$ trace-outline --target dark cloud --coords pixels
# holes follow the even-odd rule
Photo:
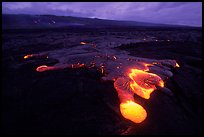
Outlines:
[[[178,24],[196,26],[202,26],[202,2],[2,2],[2,13],[19,14],[50,14],[68,16],[90,17],[94,17],[106,19],[124,20],[128,20],[159,23],[172,24]]]

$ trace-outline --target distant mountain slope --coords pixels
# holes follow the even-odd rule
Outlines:
[[[179,27],[176,25],[171,25],[159,24],[142,22],[130,21],[125,21],[109,20],[94,18],[85,18],[79,17],[65,16],[45,15],[35,15],[17,14],[3,14],[2,17],[2,25],[3,29],[11,29],[26,28],[30,29],[35,28],[51,28],[66,27],[70,27],[74,26],[81,27],[101,28],[106,27],[136,27],[140,26],[151,27]]]

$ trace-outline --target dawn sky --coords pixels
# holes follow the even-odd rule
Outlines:
[[[116,20],[128,20],[146,22],[158,23],[171,24],[181,25],[198,26],[202,26],[202,2],[2,2],[2,13],[5,14],[46,14],[58,15],[67,16],[76,16],[81,17],[98,18]]]

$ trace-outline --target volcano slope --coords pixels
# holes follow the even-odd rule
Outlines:
[[[197,30],[133,30],[129,31],[123,30],[112,30],[108,29],[98,30],[68,30],[23,30],[7,31],[3,32],[3,60],[2,58],[3,68],[3,112],[3,127],[2,129],[4,134],[168,134],[201,134],[201,126],[202,106],[201,102],[202,94],[202,86],[201,82],[202,76],[201,64],[202,60],[201,31]],[[134,95],[134,99],[142,106],[146,109],[148,116],[142,123],[137,124],[123,117],[120,112],[120,101],[113,81],[105,81],[100,79],[106,75],[100,72],[95,68],[90,68],[79,67],[74,69],[70,68],[66,68],[40,73],[35,69],[42,65],[53,66],[62,65],[71,60],[65,60],[69,51],[69,56],[77,54],[72,48],[79,48],[78,55],[81,51],[81,47],[88,52],[83,54],[98,52],[108,56],[111,52],[113,56],[117,54],[143,58],[148,58],[148,60],[163,60],[167,59],[176,60],[180,66],[179,69],[172,69],[173,76],[165,81],[165,86],[172,91],[173,97],[156,89],[148,100],[144,99],[137,95]],[[23,59],[26,54],[42,54],[46,56]],[[88,43],[83,45],[81,42]]]

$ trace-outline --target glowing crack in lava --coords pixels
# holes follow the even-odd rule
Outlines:
[[[72,48],[72,50],[68,49],[62,49],[53,51],[49,51],[49,58],[57,59],[60,62],[52,66],[43,65],[36,68],[36,71],[40,72],[70,68],[74,69],[77,68],[87,68],[89,69],[94,68],[104,75],[100,78],[105,81],[113,81],[114,87],[116,89],[120,103],[120,111],[123,117],[135,123],[140,123],[144,121],[147,117],[147,113],[145,109],[140,104],[136,103],[134,95],[135,94],[144,99],[150,99],[151,93],[157,89],[169,95],[173,94],[169,89],[164,87],[164,82],[169,78],[173,76],[171,70],[177,67],[180,67],[178,63],[174,60],[161,60],[151,59],[136,57],[131,56],[123,52],[118,51],[108,48],[107,49],[101,48],[100,50],[100,46],[94,47],[88,44],[85,46],[81,46],[85,43],[79,43],[83,44]],[[42,53],[40,54],[35,54],[35,56],[40,57],[46,53]]]

